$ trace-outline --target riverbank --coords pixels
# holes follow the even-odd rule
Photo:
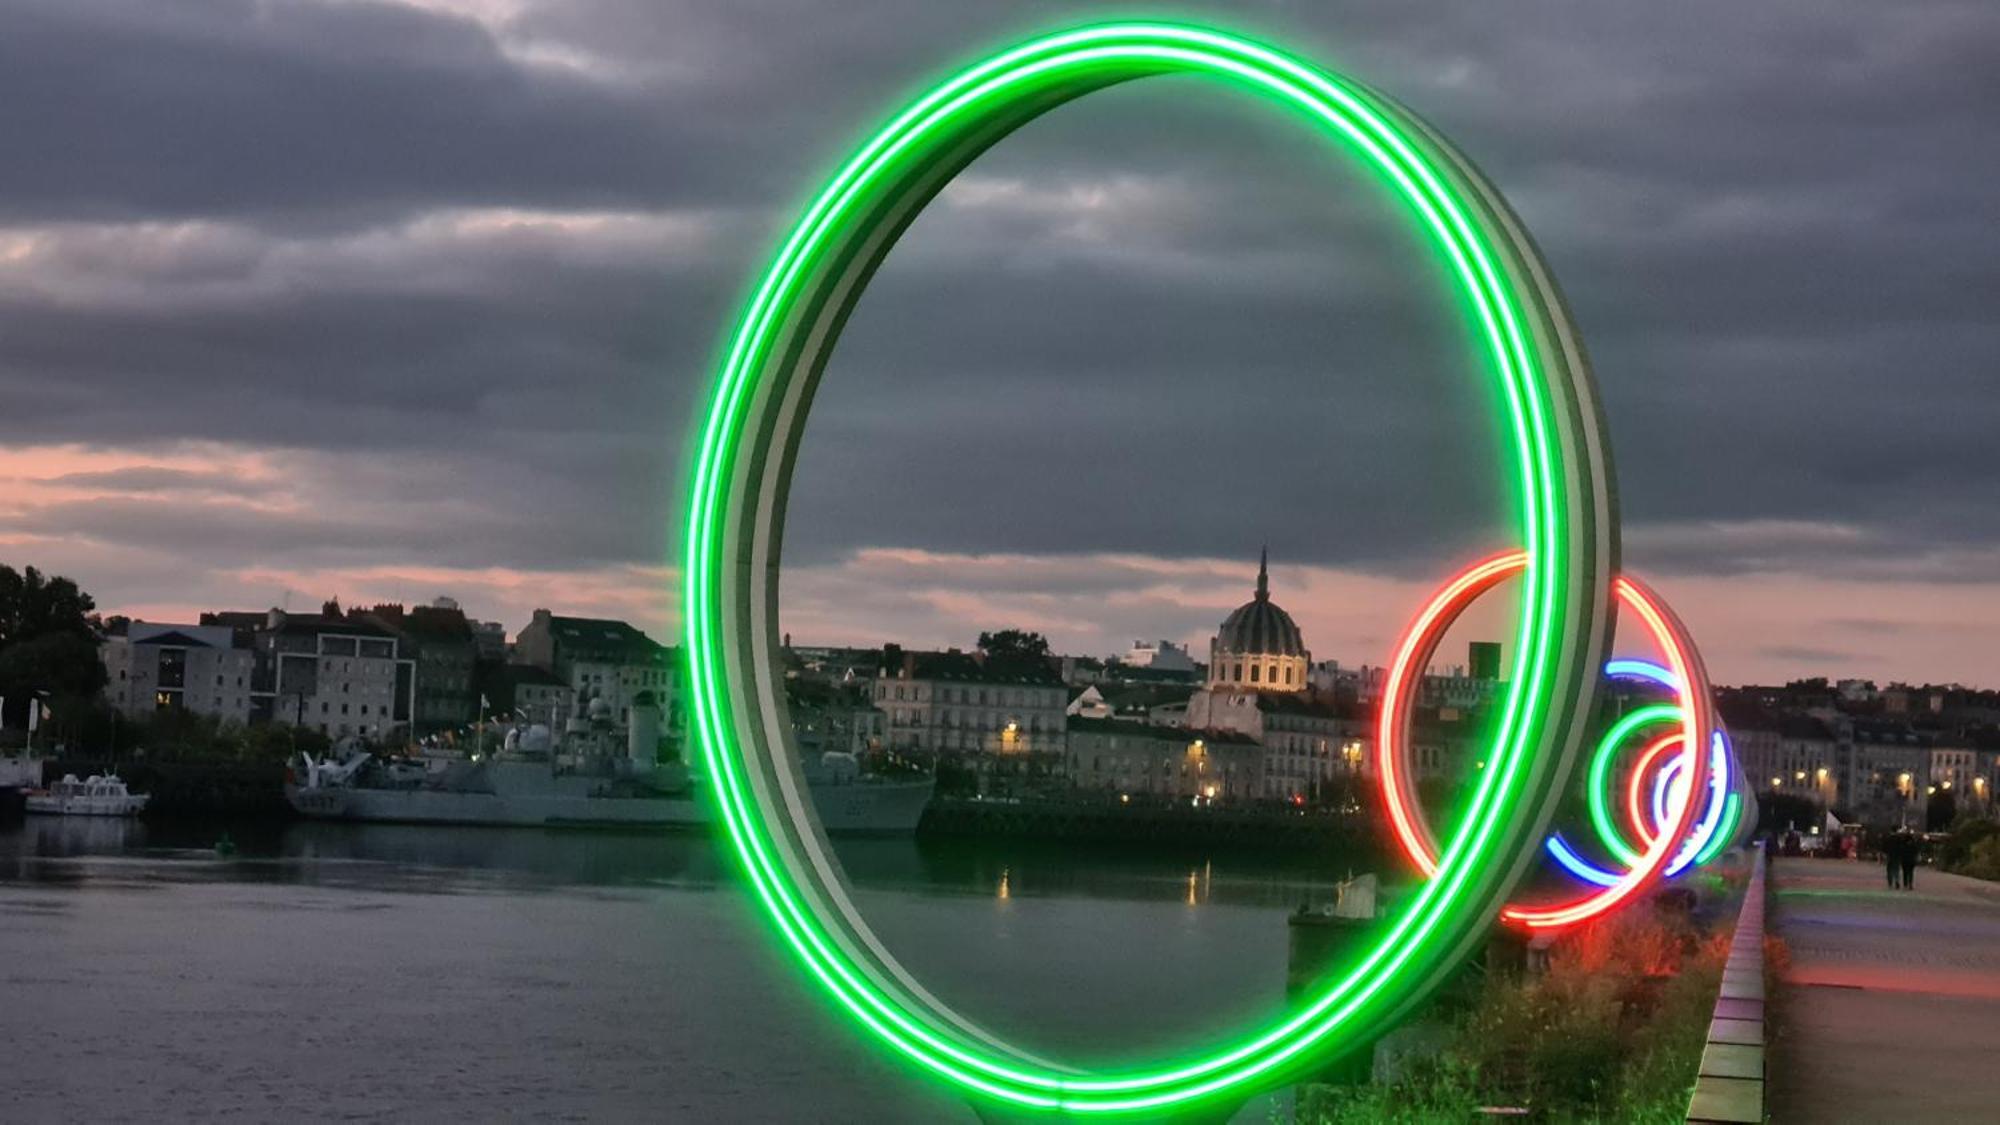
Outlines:
[[[917,829],[919,837],[942,840],[993,840],[1114,845],[1158,845],[1198,849],[1264,850],[1364,858],[1380,856],[1378,826],[1367,815],[1268,807],[1195,807],[1182,803],[1111,803],[1098,798],[989,799],[941,796],[933,799]],[[44,777],[50,781],[69,773],[82,777],[116,770],[133,792],[151,795],[143,817],[149,821],[286,823],[300,818],[283,796],[286,767],[270,762],[106,760],[72,757],[44,760]]]
[[[1695,910],[1687,910],[1685,896],[1666,895],[1562,935],[1547,949],[1546,968],[1540,972],[1490,967],[1474,974],[1472,987],[1450,990],[1410,1023],[1423,1026],[1426,1050],[1410,1052],[1375,1084],[1356,1086],[1309,1085],[1301,1092],[1299,1120],[1317,1125],[1358,1125],[1381,1122],[1456,1124],[1495,1111],[1555,1122],[1678,1122],[1684,1119],[1728,951],[1729,918],[1742,887],[1741,872],[1729,878],[1701,875]]]
[[[1197,807],[1179,802],[1141,805],[1090,800],[1001,800],[955,797],[935,797],[919,827],[919,836],[942,839],[973,838],[1119,844],[1170,844],[1203,847],[1266,849],[1350,856],[1380,856],[1379,822],[1368,815],[1274,808]]]

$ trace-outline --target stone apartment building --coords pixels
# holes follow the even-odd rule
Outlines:
[[[480,651],[473,624],[451,599],[439,599],[435,604],[408,608],[398,604],[377,605],[362,618],[398,636],[402,654],[414,662],[414,730],[418,736],[461,727],[478,719],[479,695],[475,681],[475,667]]]
[[[351,735],[376,742],[408,737],[415,710],[416,663],[403,653],[399,636],[359,614],[347,615],[331,604],[319,615],[295,615],[272,609],[254,639],[262,663],[272,671],[267,715],[275,721],[309,727],[335,739]]]
[[[1233,731],[1201,731],[1114,719],[1068,718],[1065,766],[1072,785],[1078,789],[1118,795],[1127,799],[1170,799],[1239,804],[1265,797],[1265,750],[1248,736]]]
[[[131,621],[120,634],[105,637],[98,653],[107,673],[106,698],[119,713],[135,720],[160,710],[181,709],[235,723],[250,722],[257,660],[255,650],[240,643],[236,631],[226,627]]]
[[[873,706],[886,715],[885,736],[890,749],[945,754],[1060,755],[1064,749],[1067,689],[1054,668],[1042,661],[994,661],[954,650],[941,653],[905,652],[893,645],[885,648],[882,664],[873,683]]]
[[[656,642],[636,627],[624,621],[554,615],[547,609],[535,609],[531,622],[516,635],[513,662],[535,666],[554,674],[571,689],[576,704],[582,707],[603,699],[612,719],[620,726],[629,725],[634,697],[646,691],[661,710],[664,731],[678,733],[684,726],[675,650]]]

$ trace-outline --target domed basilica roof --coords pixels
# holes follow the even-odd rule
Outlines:
[[[1255,597],[1235,610],[1225,619],[1218,633],[1217,644],[1220,649],[1234,653],[1289,656],[1303,656],[1306,652],[1298,626],[1289,614],[1269,599],[1267,551],[1261,558]]]

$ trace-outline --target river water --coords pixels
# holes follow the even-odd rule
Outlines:
[[[726,855],[705,837],[313,823],[238,838],[238,855],[218,857],[215,831],[33,816],[0,832],[0,1077],[10,1121],[325,1118],[407,1120],[974,1121],[966,1103],[901,1066],[841,1024],[772,943]],[[864,912],[892,950],[932,990],[994,1030],[1064,1059],[1101,1063],[1185,1049],[1275,1012],[1282,1002],[1289,910],[1307,897],[1325,901],[1342,870],[1245,857],[978,842],[844,841],[840,852]],[[1270,1106],[1252,1102],[1237,1120],[1267,1121]]]

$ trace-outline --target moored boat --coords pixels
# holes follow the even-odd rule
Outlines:
[[[577,827],[704,828],[715,819],[705,788],[678,766],[639,771],[565,768],[546,758],[505,755],[484,761],[454,761],[429,771],[406,762],[382,762],[362,752],[337,762],[316,761],[305,755],[286,786],[286,798],[300,814],[317,819],[435,824]],[[889,779],[860,775],[846,755],[827,755],[805,774],[824,828],[834,834],[913,834],[931,798],[933,778]]]
[[[45,815],[124,817],[134,816],[145,808],[150,795],[131,793],[123,780],[114,774],[94,775],[80,781],[74,774],[65,774],[63,778],[46,789],[31,791],[26,798],[26,813]]]

